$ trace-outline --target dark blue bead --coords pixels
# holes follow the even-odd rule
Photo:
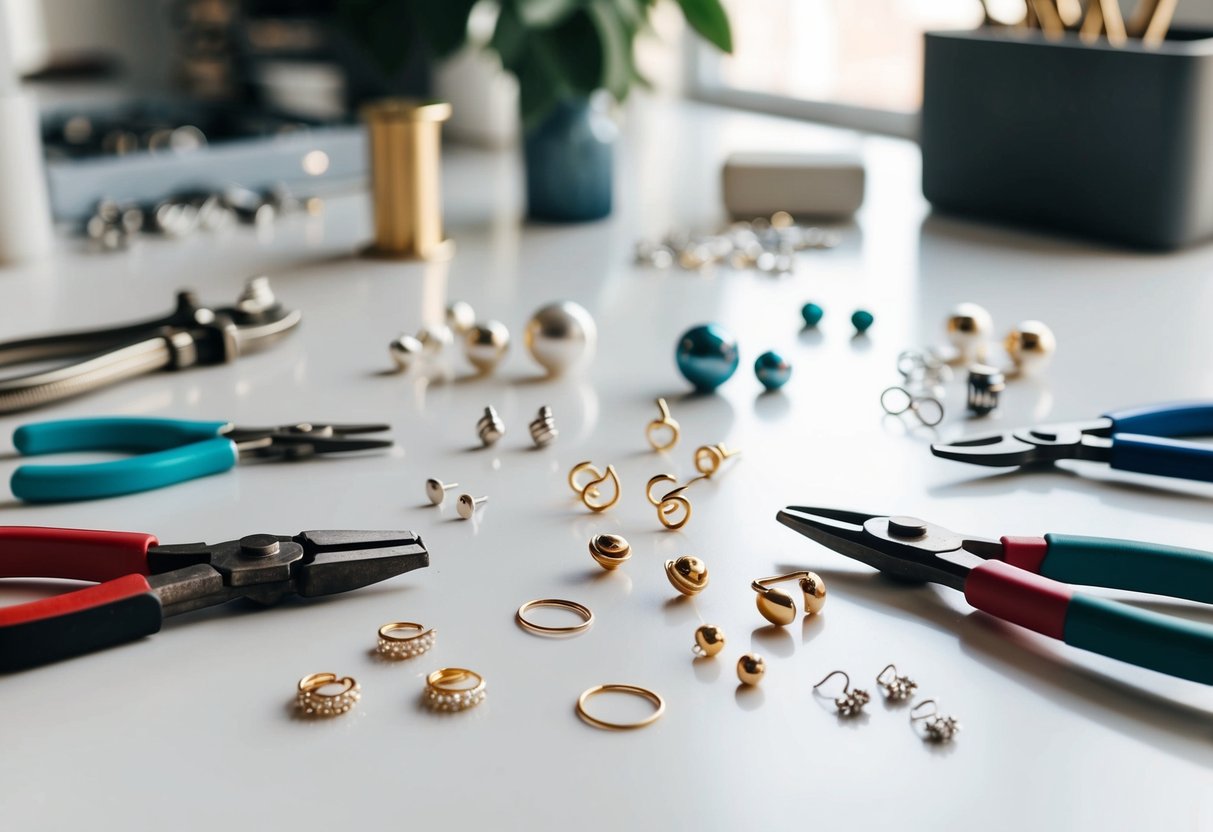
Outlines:
[[[822,307],[814,303],[805,303],[801,310],[801,313],[807,327],[811,328],[816,327],[823,317],[824,311]]]
[[[766,389],[772,391],[777,390],[787,383],[792,373],[792,365],[776,352],[768,351],[759,356],[755,363],[754,368],[756,376]]]
[[[739,366],[739,353],[736,340],[731,333],[716,324],[705,324],[688,329],[679,339],[676,350],[676,356],[678,367],[683,376],[700,392],[711,392],[730,378]]]
[[[874,316],[869,312],[860,308],[854,312],[851,317],[851,321],[858,334],[863,334],[871,327],[874,322]]]

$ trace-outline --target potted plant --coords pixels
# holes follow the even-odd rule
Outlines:
[[[624,100],[633,86],[647,84],[635,65],[634,39],[647,26],[649,13],[658,0],[498,0],[496,24],[486,48],[498,56],[504,68],[518,79],[524,141],[528,211],[531,218],[562,222],[586,221],[607,216],[611,211],[614,126],[606,113],[592,101],[601,90],[618,101]],[[399,0],[395,3],[345,0],[347,17],[360,19],[359,29],[380,44],[377,53],[400,51],[399,42],[392,39],[389,29],[377,27],[373,20],[389,7],[405,7],[433,58],[448,57],[467,43],[469,16],[479,0]],[[691,28],[725,53],[732,50],[731,30],[720,0],[676,0]]]

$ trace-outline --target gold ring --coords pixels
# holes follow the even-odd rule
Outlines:
[[[424,697],[430,708],[442,711],[459,711],[468,709],[481,703],[486,698],[486,684],[484,678],[474,671],[463,668],[442,668],[427,675]]]
[[[313,673],[302,678],[297,685],[296,706],[308,717],[331,717],[348,712],[360,698],[360,685],[351,677],[339,677],[333,673]],[[342,689],[334,693],[322,693],[320,689],[333,684],[340,685]]]
[[[592,726],[608,730],[630,730],[644,727],[654,722],[664,714],[665,702],[659,694],[641,687],[627,684],[604,684],[587,689],[579,696],[576,706],[576,712],[581,719]],[[655,711],[647,717],[634,723],[614,723],[599,719],[589,714],[584,707],[589,698],[604,692],[613,692],[630,694],[650,701],[655,707]]]
[[[516,611],[516,619],[523,628],[540,635],[569,635],[581,632],[587,629],[592,625],[594,618],[592,611],[587,607],[576,602],[559,599],[540,599],[526,602]],[[561,627],[555,627],[536,624],[526,619],[525,612],[538,607],[547,607],[567,609],[580,616],[583,620],[580,624]]]
[[[426,629],[423,625],[412,622],[391,622],[380,627],[378,633],[377,652],[385,657],[395,659],[410,658],[423,654],[433,646],[437,633],[432,629]],[[392,634],[398,631],[416,631],[414,635],[405,636]]]

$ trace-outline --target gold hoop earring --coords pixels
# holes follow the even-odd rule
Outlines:
[[[752,582],[751,587],[757,593],[756,602],[757,609],[764,618],[773,624],[780,626],[787,626],[795,620],[796,606],[791,596],[780,590],[772,588],[773,584],[797,579],[802,592],[805,616],[815,615],[820,612],[824,605],[826,597],[826,586],[820,576],[810,571],[800,571],[783,575],[759,579]]]
[[[323,718],[337,716],[347,712],[360,700],[360,685],[351,677],[339,677],[333,673],[313,673],[302,678],[297,685],[296,705],[305,716]],[[322,689],[330,685],[339,685],[341,689],[333,693],[323,693]]]
[[[697,448],[694,455],[694,465],[701,475],[709,479],[717,473],[726,459],[740,454],[740,450],[729,450],[722,442],[714,445],[707,445]]]
[[[394,659],[411,658],[421,655],[429,650],[435,642],[436,634],[434,630],[414,622],[392,622],[379,627],[376,651],[384,657]],[[399,634],[405,632],[413,633],[407,636]]]
[[[621,495],[621,487],[614,465],[607,465],[605,473],[588,461],[583,461],[572,468],[568,476],[568,482],[573,491],[577,493],[586,507],[595,512],[605,511],[617,503]],[[603,500],[599,487],[609,480],[613,487],[613,496],[608,500]],[[583,473],[588,473],[591,478],[582,484],[577,477]]]
[[[671,415],[667,402],[664,398],[657,398],[656,403],[660,413],[660,417],[649,422],[646,428],[646,438],[655,452],[662,452],[670,450],[676,446],[680,438],[680,425]],[[670,435],[666,441],[662,442],[654,434],[660,435],[662,431],[668,431]]]
[[[681,495],[691,483],[678,487],[676,478],[668,474],[659,474],[650,479],[646,487],[646,497],[650,504],[656,507],[659,521],[665,528],[672,530],[680,529],[688,523],[692,512],[692,506],[689,500]],[[677,486],[658,498],[653,495],[654,488],[662,483],[670,483]]]

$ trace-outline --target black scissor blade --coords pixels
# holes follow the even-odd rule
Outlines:
[[[799,506],[789,506],[777,513],[776,519],[781,523],[826,547],[878,569],[884,570],[886,557],[870,545],[870,539],[864,528],[864,522],[878,515],[837,509]]]
[[[931,445],[931,451],[937,457],[974,464],[997,467],[1008,467],[1024,465],[1032,461],[1036,453],[1036,447],[1017,438],[1011,432],[1001,432],[962,439],[949,443],[937,443]]]
[[[429,555],[420,537],[409,531],[364,531],[324,530],[303,532],[294,539],[304,547],[305,560],[299,567],[297,589],[299,595],[306,597],[339,593],[373,584],[415,569],[428,567]]]

